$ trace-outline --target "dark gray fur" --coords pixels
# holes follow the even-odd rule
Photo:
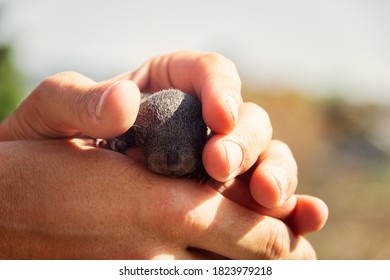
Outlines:
[[[207,180],[208,176],[204,170],[201,157],[203,148],[208,138],[207,127],[203,120],[201,103],[195,98],[176,89],[170,89],[168,90],[163,90],[153,94],[143,94],[138,116],[133,126],[126,132],[118,137],[109,140],[108,142],[110,149],[123,153],[128,148],[136,146],[144,152],[149,169],[157,173],[169,176],[176,177],[185,175],[196,178],[201,181]]]

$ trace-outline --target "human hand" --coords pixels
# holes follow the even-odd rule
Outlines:
[[[203,117],[206,123],[216,135],[211,138],[206,145],[203,154],[203,162],[206,169],[213,178],[221,182],[227,182],[252,168],[250,184],[250,190],[253,197],[259,204],[271,208],[281,207],[294,194],[297,184],[297,168],[296,163],[288,147],[277,141],[272,141],[272,127],[268,115],[262,108],[255,104],[242,101],[241,92],[241,82],[234,64],[223,56],[217,54],[188,51],[183,51],[157,57],[148,61],[141,67],[137,71],[123,74],[113,79],[114,81],[133,80],[141,90],[147,92],[155,92],[165,88],[177,88],[198,98],[202,101]]]
[[[0,259],[197,259],[222,256],[233,259],[267,259],[314,258],[315,254],[310,244],[302,237],[296,237],[285,223],[277,219],[262,215],[236,204],[208,186],[186,178],[171,178],[157,175],[133,159],[111,151],[93,147],[92,140],[78,139],[62,139],[58,140],[29,140],[0,142],[0,165],[2,173],[0,184]]]
[[[323,202],[313,197],[292,195],[296,187],[296,165],[289,149],[278,141],[271,141],[272,131],[267,114],[258,106],[248,103],[242,103],[239,90],[240,82],[233,64],[219,55],[190,52],[180,52],[174,54],[158,57],[148,62],[136,72],[119,76],[113,79],[98,83],[76,73],[66,72],[51,77],[42,82],[22,104],[17,111],[0,125],[0,140],[70,137],[83,134],[98,138],[109,138],[122,133],[131,125],[137,115],[139,100],[139,90],[129,79],[133,80],[143,91],[151,91],[166,87],[176,87],[198,96],[202,101],[205,121],[217,133],[206,146],[203,157],[206,168],[212,176],[226,183],[217,183],[209,185],[241,204],[260,213],[284,219],[288,226],[294,230],[294,234],[301,234],[317,230],[326,222],[327,210]],[[238,156],[241,162],[239,166],[230,163],[230,159],[236,160],[237,149],[228,146],[229,141],[236,141],[243,154]],[[238,114],[234,108],[235,103],[239,107]],[[225,91],[228,95],[227,100],[223,97]],[[265,126],[257,126],[261,122]],[[247,192],[249,185],[251,193]]]
[[[146,92],[153,92],[165,88],[175,87],[198,97],[202,101],[203,114],[206,124],[216,133],[206,145],[203,154],[203,163],[209,174],[218,181],[227,182],[254,167],[249,183],[251,195],[259,204],[269,208],[277,208],[285,204],[295,191],[297,184],[296,164],[288,149],[272,149],[281,151],[276,154],[266,152],[272,142],[272,128],[267,114],[257,105],[250,103],[243,103],[240,90],[241,84],[237,71],[233,63],[220,55],[188,51],[159,56],[149,61],[137,71],[125,74],[103,82],[97,83],[88,78],[76,73],[70,72],[61,73],[45,79],[24,101],[14,114],[0,124],[0,140],[72,137],[81,134],[104,139],[113,137],[123,133],[132,125],[138,113],[139,101],[139,89]]]

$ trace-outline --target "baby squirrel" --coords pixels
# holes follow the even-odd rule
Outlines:
[[[150,170],[157,173],[173,177],[186,176],[195,178],[201,182],[206,181],[209,177],[205,171],[202,162],[202,154],[203,148],[209,137],[208,129],[202,118],[202,109],[201,102],[192,96],[176,89],[169,89],[150,94],[142,94],[139,112],[134,125],[122,135],[108,140],[108,145],[110,149],[123,153],[128,148],[133,147],[137,147],[143,151]]]

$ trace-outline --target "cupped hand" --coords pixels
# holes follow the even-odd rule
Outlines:
[[[202,103],[203,117],[206,123],[215,134],[206,144],[203,154],[203,163],[208,173],[216,180],[222,182],[228,182],[237,176],[246,172],[255,165],[255,170],[251,172],[250,189],[253,198],[260,204],[269,208],[278,208],[291,198],[297,186],[297,167],[289,149],[285,147],[279,149],[274,146],[282,146],[272,142],[272,127],[267,113],[260,107],[254,103],[243,102],[241,94],[241,82],[234,63],[219,54],[188,51],[182,51],[170,54],[159,56],[148,61],[135,72],[126,73],[114,78],[115,81],[130,80],[134,81],[141,90],[147,92],[154,92],[166,88],[178,88],[190,94],[197,96]]]
[[[62,139],[58,140],[9,141],[0,143],[0,159],[8,161],[2,170],[5,174],[12,174],[2,179],[0,191],[1,202],[0,230],[1,234],[0,251],[0,258],[15,259],[158,259],[197,259],[221,256],[234,259],[242,259],[315,258],[315,252],[309,243],[302,237],[296,237],[286,224],[277,219],[262,215],[239,205],[226,198],[218,192],[206,185],[200,185],[193,180],[163,177],[147,170],[143,164],[121,154],[93,147],[92,140],[78,139]],[[297,219],[301,220],[306,218],[301,211],[297,211]]]
[[[197,96],[202,102],[204,119],[209,127],[216,133],[207,144],[203,153],[203,162],[209,174],[215,179],[214,188],[222,192],[219,186],[223,184],[224,194],[234,200],[240,199],[240,203],[260,213],[284,219],[296,233],[305,233],[318,229],[326,220],[325,206],[320,200],[309,197],[297,197],[293,195],[297,185],[297,169],[295,161],[288,147],[280,142],[272,139],[272,128],[267,114],[258,105],[243,102],[240,91],[241,83],[234,64],[219,54],[186,51],[159,56],[150,60],[135,72],[129,73],[98,83],[75,72],[64,72],[45,79],[22,103],[14,114],[0,124],[0,140],[59,138],[73,137],[79,135],[86,135],[96,138],[110,138],[125,132],[133,123],[137,115],[140,100],[139,91],[153,92],[165,88],[174,87]],[[306,217],[311,217],[311,222],[300,223],[300,219],[294,219],[296,211],[305,213]],[[240,195],[228,195],[239,190]],[[243,186],[238,189],[231,186]]]
[[[115,81],[128,80],[134,81],[141,90],[147,92],[153,92],[166,88],[177,88],[195,96],[202,102],[203,116],[206,123],[215,134],[207,143],[203,152],[203,163],[207,171],[217,181],[209,182],[211,186],[232,200],[261,214],[272,216],[286,221],[296,234],[302,234],[318,230],[323,226],[327,218],[328,210],[324,202],[314,197],[294,194],[298,183],[296,162],[288,146],[278,140],[272,140],[272,127],[267,113],[260,107],[254,103],[243,102],[241,94],[241,82],[234,63],[219,54],[188,51],[182,51],[156,57],[148,61],[136,71],[122,74],[114,78]],[[305,216],[304,221],[299,218],[298,212]]]
[[[243,103],[240,90],[241,82],[234,64],[229,60],[219,54],[188,51],[183,51],[156,57],[150,60],[133,73],[126,73],[112,79],[98,83],[75,72],[64,72],[45,79],[22,103],[15,113],[0,124],[0,140],[56,138],[71,137],[82,134],[97,138],[111,138],[125,132],[134,122],[137,115],[140,101],[139,91],[151,92],[166,88],[174,87],[195,95],[201,100],[203,108],[203,116],[207,124],[216,134],[206,145],[203,155],[203,163],[209,174],[218,181],[226,182],[247,171],[261,158],[270,157],[274,160],[264,160],[261,164],[257,164],[250,183],[250,190],[254,199],[261,205],[271,208],[281,207],[295,191],[297,185],[295,161],[286,149],[278,158],[268,156],[272,135],[272,127],[267,114],[258,106],[252,103]],[[279,163],[289,162],[285,166]]]

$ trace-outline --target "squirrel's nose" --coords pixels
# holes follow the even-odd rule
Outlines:
[[[166,167],[170,172],[175,173],[181,169],[182,165],[178,152],[174,150],[167,153]]]
[[[179,150],[172,150],[163,154],[159,154],[159,156],[154,158],[148,158],[149,169],[157,173],[173,177],[178,177],[182,176],[186,174],[193,173],[196,169],[197,159],[186,154],[182,155]]]

